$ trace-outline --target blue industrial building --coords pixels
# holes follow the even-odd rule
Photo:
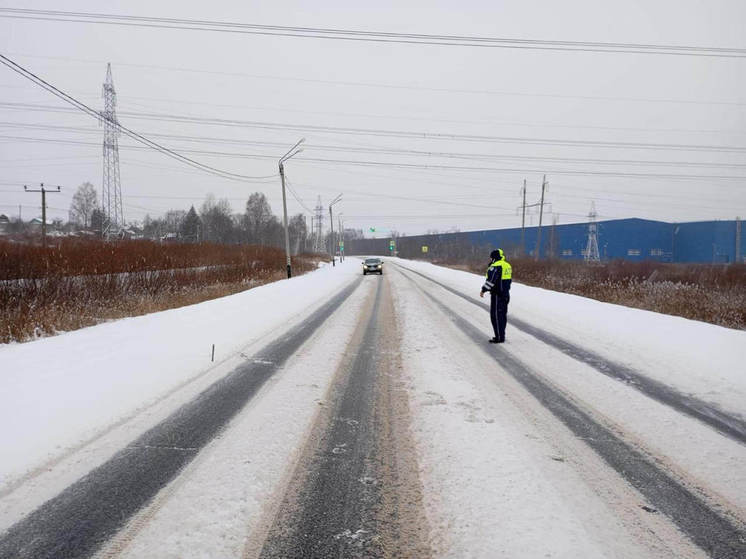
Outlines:
[[[597,237],[600,256],[602,260],[621,259],[639,261],[648,260],[689,263],[728,263],[744,261],[744,247],[740,240],[740,220],[673,223],[633,218],[597,222]],[[435,256],[445,252],[464,251],[484,252],[489,247],[501,247],[509,254],[519,253],[521,248],[521,228],[512,228],[403,237],[397,239],[397,250],[402,256],[412,257],[421,252],[423,246],[428,247],[428,254]],[[540,257],[553,257],[561,259],[583,259],[588,241],[588,223],[543,226],[541,233]],[[389,239],[360,239],[348,242],[348,254],[382,254],[389,251]],[[534,256],[539,228],[526,226],[524,244],[526,253]]]

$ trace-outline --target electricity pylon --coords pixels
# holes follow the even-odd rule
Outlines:
[[[116,112],[116,94],[113,82],[110,62],[107,66],[106,80],[103,85],[102,96],[104,100],[104,110],[100,112],[104,128],[103,153],[102,209],[104,215],[103,236],[110,237],[118,235],[124,224],[121,188],[118,143],[119,130]]]
[[[600,262],[600,255],[598,245],[598,236],[596,219],[597,215],[595,208],[595,203],[591,201],[591,209],[588,215],[589,218],[588,229],[587,243],[584,258],[586,262]]]
[[[315,233],[313,243],[313,252],[319,254],[325,252],[325,246],[323,233],[324,209],[320,195],[317,199],[317,204],[314,209],[314,214],[313,218],[314,222],[314,231]]]

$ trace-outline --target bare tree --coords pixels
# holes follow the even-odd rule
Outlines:
[[[98,207],[97,193],[93,185],[89,182],[83,182],[77,189],[72,199],[69,212],[69,217],[70,221],[81,225],[87,230],[91,224],[91,219],[94,209]]]
[[[168,210],[164,215],[163,219],[167,234],[168,233],[179,233],[183,222],[187,214],[184,210]]]
[[[220,243],[227,243],[233,240],[234,224],[231,212],[230,204],[227,199],[216,200],[213,194],[208,194],[200,209],[200,216],[203,226],[203,239],[206,241]]]
[[[305,250],[306,240],[308,234],[305,216],[302,214],[297,214],[290,219],[288,224],[290,240],[292,249],[291,249],[294,254],[298,254]]]

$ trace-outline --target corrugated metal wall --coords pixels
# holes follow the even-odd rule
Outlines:
[[[632,218],[598,222],[598,246],[602,259],[653,260],[667,262],[727,263],[736,261],[736,221],[719,221],[691,222],[676,224]],[[397,239],[397,252],[404,257],[422,256],[422,247],[427,245],[429,257],[451,257],[467,254],[487,254],[495,247],[503,248],[510,255],[519,254],[521,245],[521,228],[513,228],[404,237]],[[541,234],[541,257],[552,256],[563,259],[583,259],[588,237],[588,224],[580,223],[554,226],[543,226]],[[346,254],[389,254],[389,238],[349,240],[346,244]],[[539,227],[527,227],[525,231],[525,246],[527,254],[534,255]],[[746,242],[741,241],[741,260],[743,262]]]

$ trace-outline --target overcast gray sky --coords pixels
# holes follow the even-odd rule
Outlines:
[[[746,218],[746,59],[373,43],[0,18],[0,51],[61,89],[100,110],[107,61],[112,63],[120,122],[176,150],[217,151],[233,155],[188,154],[195,159],[232,172],[255,176],[276,174],[278,158],[303,135],[308,139],[304,153],[287,163],[287,174],[297,194],[308,209],[344,192],[341,210],[347,227],[387,229],[413,234],[429,230],[502,228],[520,225],[520,187],[527,179],[529,204],[538,200],[543,172],[549,177],[548,200],[560,223],[583,221],[594,199],[600,219],[634,217],[675,221]],[[32,8],[296,26],[511,38],[746,48],[746,1],[634,0],[359,2],[67,1],[0,1],[0,8]],[[40,214],[38,195],[23,193],[22,184],[63,184],[63,193],[49,196],[50,215],[65,217],[74,189],[85,180],[102,187],[102,131],[95,120],[83,114],[56,110],[67,105],[6,68],[0,66],[0,212],[16,215],[20,203],[25,219]],[[134,141],[121,137],[120,154],[125,217],[128,221],[200,204],[208,192],[229,199],[237,212],[253,190],[266,193],[276,214],[281,212],[280,178],[248,184],[207,175],[155,152],[132,148]],[[427,133],[596,142],[589,146],[393,137],[364,133],[372,129]],[[144,113],[279,124],[353,128],[354,132],[265,129],[248,123],[230,126],[157,120]],[[600,147],[597,142],[724,146],[737,150]],[[291,196],[289,212],[308,212]],[[13,102],[38,106],[20,110]]]

